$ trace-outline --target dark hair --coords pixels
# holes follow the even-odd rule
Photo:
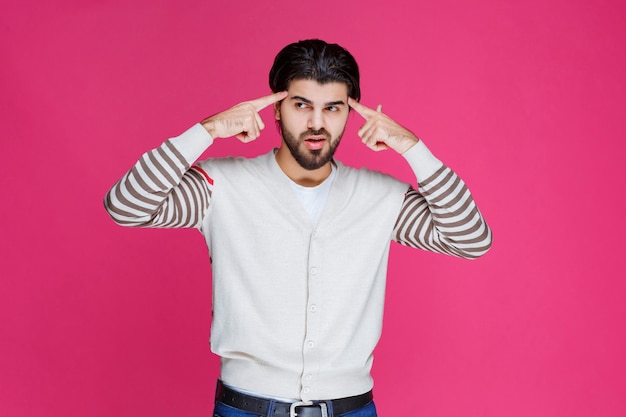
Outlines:
[[[332,82],[344,82],[348,88],[348,96],[356,100],[360,99],[359,71],[358,66],[353,56],[345,49],[337,44],[330,44],[321,40],[313,39],[311,40],[304,40],[287,45],[277,55],[269,74],[269,85],[273,92],[286,91],[292,80],[303,79],[315,80],[321,84]]]

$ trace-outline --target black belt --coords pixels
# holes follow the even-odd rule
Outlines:
[[[333,416],[339,416],[367,405],[373,398],[372,391],[360,395],[333,400],[315,401],[311,403],[300,402],[294,403],[276,401],[245,394],[227,387],[220,381],[218,380],[215,400],[240,410],[262,416],[285,417],[295,416],[300,417],[328,417],[328,409],[332,408]],[[274,411],[270,415],[268,412],[272,406]]]

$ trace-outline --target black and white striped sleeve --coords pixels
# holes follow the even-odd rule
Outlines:
[[[107,212],[118,225],[140,227],[199,227],[205,214],[208,209],[212,191],[212,180],[202,169],[191,165],[204,149],[213,142],[200,125],[196,125],[178,137],[167,141],[159,147],[143,154],[139,160],[112,188],[105,197],[104,203]]]
[[[488,251],[492,242],[492,233],[477,207],[469,190],[461,178],[449,168],[433,157],[422,144],[419,149],[415,149],[412,155],[405,155],[416,173],[419,185],[418,190],[410,188],[406,194],[402,207],[394,228],[393,237],[398,243],[408,246],[469,259],[478,258]],[[433,168],[437,168],[422,180],[423,172]]]

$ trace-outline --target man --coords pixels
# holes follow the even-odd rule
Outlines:
[[[373,384],[370,374],[373,351],[381,332],[387,258],[391,240],[407,246],[473,259],[485,253],[491,245],[491,233],[462,180],[436,158],[416,136],[383,113],[360,104],[359,72],[354,58],[342,46],[309,39],[286,46],[278,55],[270,72],[271,95],[245,102],[212,116],[146,154],[109,192],[104,202],[112,218],[121,225],[152,227],[196,227],[203,233],[211,255],[214,291],[211,348],[222,359],[215,406],[215,416],[336,416],[370,417],[376,415],[371,392]],[[418,190],[389,176],[368,170],[349,168],[333,158],[352,108],[366,121],[357,133],[365,145],[373,150],[391,149],[402,155],[414,171],[419,186]],[[282,136],[281,148],[255,158],[220,158],[194,162],[216,139],[234,137],[246,143],[258,138],[265,125],[258,111],[271,105]]]

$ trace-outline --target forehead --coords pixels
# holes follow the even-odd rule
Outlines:
[[[342,101],[347,102],[348,92],[348,87],[345,83],[339,82],[330,82],[322,84],[314,80],[302,79],[297,79],[290,82],[288,90],[288,99],[297,96],[308,100],[316,104],[322,104],[330,102]]]

